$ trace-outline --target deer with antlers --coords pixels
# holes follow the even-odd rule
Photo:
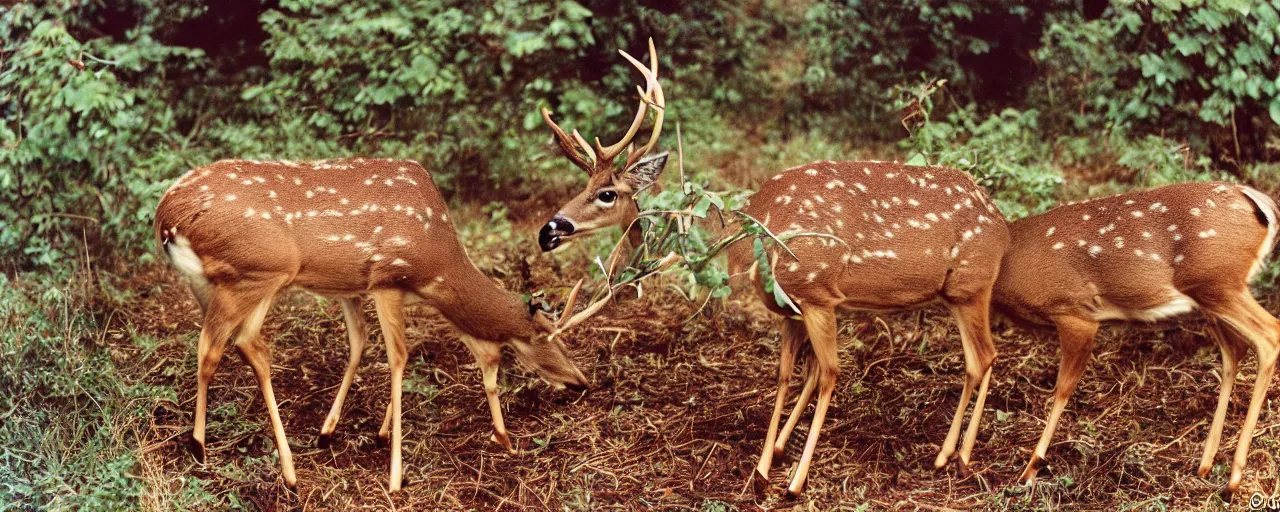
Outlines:
[[[589,180],[585,189],[562,207],[543,227],[539,234],[539,244],[543,251],[550,251],[566,245],[574,239],[588,236],[600,230],[619,225],[628,227],[627,236],[633,246],[639,246],[641,233],[633,222],[639,213],[636,195],[656,182],[667,161],[667,152],[645,157],[658,143],[665,111],[665,97],[657,79],[658,67],[656,51],[651,38],[649,42],[650,64],[648,68],[623,51],[618,52],[640,70],[646,79],[646,88],[639,91],[641,98],[635,117],[621,140],[606,147],[596,137],[594,149],[575,129],[570,136],[554,122],[547,108],[542,108],[542,117],[554,133],[564,155],[588,174]],[[643,125],[650,105],[655,113],[653,127],[646,144],[637,150],[631,142]],[[622,167],[615,167],[615,159],[627,148],[627,159]]]
[[[1155,321],[1202,309],[1209,322],[1209,331],[1222,352],[1223,368],[1219,398],[1198,471],[1202,477],[1208,475],[1221,438],[1223,425],[1239,362],[1252,346],[1259,359],[1257,378],[1231,466],[1227,490],[1232,493],[1240,486],[1252,436],[1280,350],[1280,322],[1253,299],[1248,287],[1275,245],[1280,213],[1274,200],[1253,188],[1225,183],[1184,183],[1070,204],[1010,224],[1012,241],[994,290],[996,307],[1018,318],[1055,327],[1060,340],[1061,360],[1051,409],[1044,431],[1020,480],[1032,484],[1069,398],[1082,375],[1093,348],[1099,324],[1104,321]]]
[[[955,454],[966,408],[976,389],[976,404],[958,458],[967,470],[996,353],[989,328],[989,300],[1008,238],[1005,222],[981,187],[962,171],[938,167],[914,167],[882,162],[815,162],[777,174],[757,191],[743,211],[774,232],[800,234],[787,251],[770,250],[769,265],[777,282],[799,307],[799,311],[784,309],[756,279],[755,290],[769,309],[781,315],[782,348],[775,405],[755,481],[766,482],[773,458],[783,453],[787,438],[816,389],[819,398],[805,448],[787,493],[797,496],[803,488],[839,370],[836,349],[836,310],[841,309],[891,310],[944,303],[959,323],[967,370],[960,403],[935,464],[942,467]],[[655,146],[661,129],[663,99],[657,77],[657,56],[651,40],[649,67],[620,51],[644,76],[649,87],[642,91],[639,111],[620,143],[592,149],[576,131],[568,135],[543,112],[566,157],[590,174],[588,187],[564,205],[541,230],[539,241],[543,250],[552,250],[566,242],[614,225],[631,226],[628,236],[639,239],[633,223],[638,213],[633,195],[658,179],[666,156],[640,158]],[[778,430],[796,357],[807,339],[813,350],[808,378],[785,428]],[[649,105],[658,112],[650,139],[640,150],[631,152],[620,171],[611,162],[639,130]],[[731,274],[760,271],[751,244],[738,242],[726,249]]]
[[[223,160],[191,171],[177,180],[163,196],[156,211],[155,228],[158,244],[191,288],[205,316],[199,342],[193,450],[202,463],[205,457],[205,421],[208,387],[229,340],[233,342],[257,376],[271,422],[284,480],[291,488],[297,484],[291,454],[271,386],[269,349],[259,333],[273,298],[283,289],[293,286],[340,300],[349,335],[350,356],[336,400],[321,430],[322,438],[332,435],[368,337],[357,299],[364,295],[372,296],[386,343],[391,374],[391,398],[379,437],[391,440],[390,490],[401,487],[401,390],[407,355],[403,306],[413,303],[424,303],[450,321],[477,360],[494,426],[492,440],[507,450],[514,451],[502,418],[496,383],[503,345],[513,348],[517,359],[551,382],[583,389],[588,381],[572,363],[557,335],[599,309],[598,305],[569,318],[578,288],[571,295],[565,313],[558,322],[522,303],[516,295],[503,291],[471,263],[449,219],[447,206],[429,173],[414,161],[353,158],[312,162]]]

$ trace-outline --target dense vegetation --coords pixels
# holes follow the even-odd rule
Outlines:
[[[414,158],[427,164],[453,199],[509,202],[561,188],[577,178],[550,144],[537,108],[549,106],[564,125],[603,138],[614,136],[629,117],[637,76],[614,52],[620,48],[642,56],[646,37],[657,41],[669,110],[668,149],[674,149],[674,123],[680,123],[688,168],[701,188],[744,189],[773,171],[815,158],[881,157],[958,166],[982,178],[1011,218],[1046,209],[1062,197],[1210,177],[1248,181],[1274,193],[1280,186],[1280,3],[1274,1],[1204,0],[1104,3],[1095,0],[828,2],[436,0],[201,2],[185,0],[49,0],[0,7],[0,337],[0,487],[0,509],[20,502],[59,508],[115,508],[139,495],[138,480],[124,476],[136,456],[111,439],[114,433],[146,419],[149,412],[130,397],[163,393],[114,376],[110,356],[84,335],[112,322],[102,313],[122,303],[99,304],[106,281],[89,283],[81,272],[96,264],[151,259],[150,221],[156,202],[173,178],[191,168],[225,157],[306,159],[358,155]],[[93,431],[77,431],[57,417],[91,418]],[[52,425],[49,435],[35,440],[22,434]],[[32,399],[55,405],[45,411],[30,407]]]
[[[503,182],[563,174],[536,111],[545,105],[586,134],[610,134],[626,119],[635,76],[613,53],[619,47],[639,54],[648,35],[657,38],[674,119],[683,122],[691,153],[711,166],[741,149],[743,139],[784,147],[789,141],[835,140],[854,147],[906,138],[902,148],[986,175],[1018,213],[1050,204],[1061,167],[1117,164],[1141,172],[1150,183],[1186,178],[1188,173],[1222,169],[1243,177],[1280,158],[1275,139],[1280,118],[1280,47],[1276,5],[1228,0],[1105,5],[1075,2],[825,2],[808,5],[777,2],[482,2],[385,0],[356,3],[333,1],[217,2],[206,5],[181,0],[81,1],[64,0],[0,7],[0,148],[0,261],[9,271],[53,266],[66,259],[85,236],[120,255],[145,252],[150,211],[169,179],[194,166],[224,157],[315,158],[353,154],[411,157],[430,163],[451,193],[483,198]],[[762,166],[795,164],[806,156],[804,149],[780,162],[750,162]]]

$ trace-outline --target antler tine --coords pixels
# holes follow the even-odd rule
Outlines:
[[[589,305],[586,309],[574,315],[567,320],[557,326],[556,330],[550,337],[554,337],[576,326],[599,312],[612,298],[612,290],[610,287],[607,294],[603,297]]]
[[[572,315],[576,302],[577,297],[584,283],[584,279],[580,279],[573,288],[566,301],[566,305],[560,317],[556,322],[557,327],[565,322],[566,318]]]
[[[647,68],[623,50],[619,50],[620,54],[634,65],[645,77],[648,90],[641,92],[641,100],[637,110],[637,114],[627,132],[621,140],[614,144],[604,148],[597,138],[596,145],[602,161],[608,161],[620,154],[622,150],[628,146],[643,124],[647,107],[654,103],[649,91],[656,87],[658,69],[656,51],[652,38],[648,40],[651,65]]]
[[[658,143],[665,111],[665,98],[657,77],[658,69],[658,61],[652,37],[649,41],[650,57],[650,66],[648,70],[640,62],[623,52],[623,56],[633,64],[646,77],[648,90],[644,96],[644,100],[651,103],[655,110],[654,126],[646,144],[637,151],[633,152],[629,151],[626,167],[629,167],[645,155]]]
[[[590,175],[594,172],[595,166],[593,162],[595,157],[594,153],[590,152],[590,148],[582,141],[580,136],[576,139],[588,150],[588,154],[593,160],[589,161],[585,158],[579,152],[574,138],[567,134],[551,119],[549,110],[545,107],[540,110],[545,123],[549,125],[555,134],[559,145],[564,155]]]
[[[588,156],[593,164],[597,164],[599,161],[598,157],[596,153],[587,142],[584,137],[582,137],[576,129],[571,133],[574,139],[583,150],[584,154]]]

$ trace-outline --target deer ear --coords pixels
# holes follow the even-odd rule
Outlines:
[[[638,192],[654,184],[660,176],[668,159],[668,153],[665,152],[646,157],[637,162],[629,168],[623,171],[620,177],[623,181],[627,182],[634,191]]]

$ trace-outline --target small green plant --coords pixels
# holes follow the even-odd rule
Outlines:
[[[1051,165],[1053,150],[1043,139],[1038,125],[1039,113],[1034,110],[1023,111],[1008,109],[984,118],[977,114],[975,104],[952,110],[941,120],[936,119],[934,95],[943,91],[944,82],[925,80],[923,85],[897,88],[897,103],[904,111],[912,112],[903,122],[904,126],[914,126],[900,145],[910,156],[908,165],[944,165],[967,171],[991,192],[997,205],[1008,218],[1015,219],[1046,210],[1056,204],[1056,194],[1063,181],[1062,173]]]

